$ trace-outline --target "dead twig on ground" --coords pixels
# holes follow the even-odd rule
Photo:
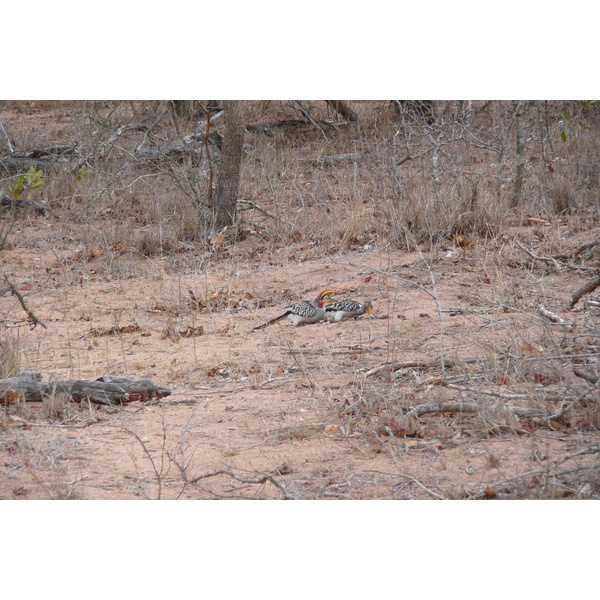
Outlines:
[[[297,499],[288,492],[284,485],[279,482],[273,477],[266,473],[260,473],[260,476],[256,478],[252,478],[242,477],[229,470],[223,469],[203,474],[193,478],[189,478],[185,469],[176,462],[175,464],[179,467],[182,475],[186,483],[194,485],[195,484],[202,480],[222,475],[226,475],[241,483],[256,485],[262,485],[268,481],[278,489],[281,491],[284,499],[289,500]]]
[[[590,242],[586,242],[582,244],[576,248],[567,253],[559,254],[553,256],[554,259],[561,260],[568,259],[581,254],[587,250],[589,250],[600,244],[600,237]]]
[[[316,127],[320,130],[322,134],[326,141],[330,141],[329,140],[323,128],[313,119],[308,110],[304,106],[301,101],[294,101],[294,103],[300,111],[304,117],[312,123]]]
[[[478,413],[484,410],[492,412],[497,411],[508,411],[519,417],[524,418],[543,415],[542,410],[535,408],[529,408],[510,405],[498,405],[484,406],[474,403],[452,402],[443,404],[424,404],[413,408],[403,416],[403,419],[415,418],[430,413],[458,412],[471,413]]]
[[[563,319],[563,318],[548,310],[542,305],[539,305],[538,311],[541,315],[553,323],[564,325],[572,325]]]
[[[516,476],[497,481],[486,486],[486,488],[496,488],[502,485],[521,479],[532,476],[543,474],[554,477],[560,477],[569,474],[585,470],[600,469],[600,464],[596,464],[572,468],[557,472],[551,472],[557,467],[567,461],[587,454],[596,453],[600,453],[600,446],[592,446],[563,457],[557,460],[552,464],[544,468],[526,472]]]
[[[515,242],[519,248],[535,261],[543,262],[551,265],[555,267],[557,271],[568,269],[583,271],[597,271],[598,268],[564,263],[558,260],[553,256],[539,256],[537,255],[527,248],[516,239]]]
[[[240,210],[245,210],[254,209],[279,223],[284,223],[289,226],[293,226],[290,222],[280,217],[268,210],[260,206],[249,200],[245,199],[239,199],[237,204],[243,204],[249,207],[246,209],[241,208]]]
[[[47,325],[32,312],[29,308],[25,302],[23,295],[19,292],[15,285],[8,277],[9,276],[4,275],[4,279],[6,282],[12,294],[16,296],[23,309],[27,315],[27,320],[30,324],[32,330],[39,324],[45,329],[47,329]]]
[[[161,458],[161,467],[159,471],[155,461],[145,443],[137,433],[127,428],[120,428],[125,432],[133,436],[141,446],[145,455],[149,459],[155,474],[158,488],[157,495],[157,499],[160,500],[162,495],[162,482],[165,474],[164,471],[164,462],[166,439],[166,431],[164,427],[164,420],[163,422],[163,434]],[[162,418],[164,419],[164,413]]]
[[[555,258],[551,257],[542,257],[535,254],[527,248],[517,240],[514,241],[520,249],[524,252],[531,258],[536,261],[538,261],[553,265],[558,271],[566,266],[566,265],[558,262]]]
[[[459,391],[465,391],[485,395],[493,396],[508,400],[521,399],[531,399],[533,396],[526,394],[509,394],[486,389],[482,388],[476,388],[468,386],[462,386],[454,384],[449,383],[445,383],[444,386]]]
[[[591,375],[580,370],[576,368],[575,367],[573,371],[576,376],[577,376],[584,379],[589,382],[593,384],[597,382],[599,379],[599,377]]]
[[[383,471],[373,470],[367,470],[367,472],[382,474],[388,475],[396,477],[403,477],[415,483],[422,489],[427,493],[433,497],[440,500],[445,500],[445,497],[441,495],[434,492],[425,486],[417,479],[409,475],[401,473],[395,473]]]
[[[588,388],[568,404],[563,406],[562,408],[548,416],[545,420],[549,422],[552,420],[556,420],[562,417],[577,404],[583,400],[587,396],[592,392],[600,387],[600,377],[593,385]]]
[[[368,370],[363,373],[364,377],[370,377],[382,372],[394,372],[401,369],[414,368],[420,369],[435,368],[439,367],[440,363],[437,361],[430,362],[420,361],[407,361],[390,363],[388,362],[381,364]]]

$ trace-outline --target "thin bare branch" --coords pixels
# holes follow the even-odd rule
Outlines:
[[[588,388],[568,404],[564,405],[563,407],[546,418],[547,421],[555,420],[562,417],[577,404],[583,400],[592,392],[600,388],[600,377],[592,386]]]
[[[45,329],[47,329],[47,325],[32,312],[29,308],[25,302],[23,295],[19,292],[15,285],[11,282],[8,276],[4,275],[4,279],[9,287],[11,292],[16,296],[23,309],[27,315],[27,319],[31,326],[31,329],[33,329],[39,324]]]
[[[445,500],[445,497],[441,495],[434,492],[425,486],[417,479],[409,475],[402,473],[396,473],[384,471],[374,470],[369,470],[365,471],[375,473],[389,475],[396,477],[402,477],[408,479],[416,484],[427,493],[433,497],[440,500]]]
[[[284,499],[289,500],[297,499],[289,493],[283,484],[279,482],[273,477],[266,473],[261,473],[258,478],[250,478],[242,477],[229,470],[219,470],[203,474],[199,476],[191,478],[188,477],[186,471],[180,468],[182,473],[187,483],[194,484],[202,480],[222,475],[226,475],[234,479],[239,482],[247,484],[263,484],[268,481],[276,487],[282,492]]]

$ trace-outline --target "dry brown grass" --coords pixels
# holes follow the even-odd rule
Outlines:
[[[19,371],[21,367],[21,349],[19,339],[14,335],[9,333],[5,333],[0,340],[0,379],[10,378],[16,375]]]

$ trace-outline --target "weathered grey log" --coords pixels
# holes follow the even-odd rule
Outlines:
[[[31,371],[21,371],[19,374],[13,377],[0,380],[0,400],[2,403],[9,404],[13,403],[21,398],[34,402],[41,402],[43,399],[43,393],[40,387],[39,382],[41,375],[32,373]]]
[[[77,148],[74,146],[68,146],[59,145],[43,148],[33,149],[21,152],[12,152],[6,156],[0,157],[0,172],[7,175],[24,174],[32,167],[45,172],[59,164],[63,164],[63,161],[57,162],[62,157],[75,154]]]
[[[128,394],[131,401],[138,399],[137,396],[156,398],[162,398],[170,395],[171,391],[169,388],[158,386],[148,379],[136,380],[107,375],[98,379],[97,381],[116,384],[123,388]]]
[[[95,403],[109,405],[130,402],[129,395],[124,388],[117,384],[113,383],[82,380],[68,380],[45,383],[39,383],[44,395],[49,395],[53,393],[62,393],[67,394],[72,398],[78,400],[88,399]]]
[[[44,398],[56,393],[64,393],[77,400],[88,399],[95,403],[108,405],[131,402],[138,400],[144,401],[154,398],[161,398],[171,394],[170,389],[156,385],[150,380],[135,380],[124,378],[105,376],[95,381],[85,380],[69,380],[49,382],[42,382],[40,376],[29,371],[23,371],[17,375],[0,381],[0,402],[10,404],[20,399],[29,402],[42,402]]]
[[[0,174],[5,175],[15,175],[20,173],[23,174],[27,172],[32,166],[39,170],[46,172],[49,162],[45,160],[29,158],[14,158],[9,156],[0,158]]]
[[[568,307],[570,311],[575,305],[583,296],[592,292],[600,286],[600,276],[598,276],[588,282],[583,286],[576,291],[572,296],[571,301]]]
[[[61,156],[67,154],[73,154],[76,150],[76,146],[70,146],[59,145],[43,148],[33,149],[22,152],[12,152],[7,158],[20,159],[39,159],[45,157],[52,157]]]
[[[39,214],[44,216],[55,213],[52,209],[33,201],[27,200],[16,200],[4,194],[2,194],[0,198],[0,205],[13,209],[30,209],[34,210]]]

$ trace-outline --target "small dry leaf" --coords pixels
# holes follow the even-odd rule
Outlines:
[[[484,494],[486,498],[491,499],[492,499],[497,497],[497,493],[495,489],[489,486],[484,490]]]
[[[105,255],[106,251],[102,248],[98,247],[96,247],[91,250],[89,255],[88,260],[91,260]]]
[[[539,353],[543,352],[543,348],[538,344],[534,342],[530,343],[523,341],[518,341],[518,351],[520,356],[528,356]]]
[[[211,243],[216,249],[220,248],[223,244],[226,237],[222,234],[213,234],[211,238]]]
[[[178,331],[179,335],[186,338],[193,337],[201,336],[204,332],[203,326],[199,326],[195,327],[187,327]]]
[[[334,424],[329,424],[324,428],[325,433],[332,433],[338,430],[338,426]]]
[[[526,227],[527,226],[545,224],[548,222],[547,220],[538,218],[528,218],[525,222]]]

